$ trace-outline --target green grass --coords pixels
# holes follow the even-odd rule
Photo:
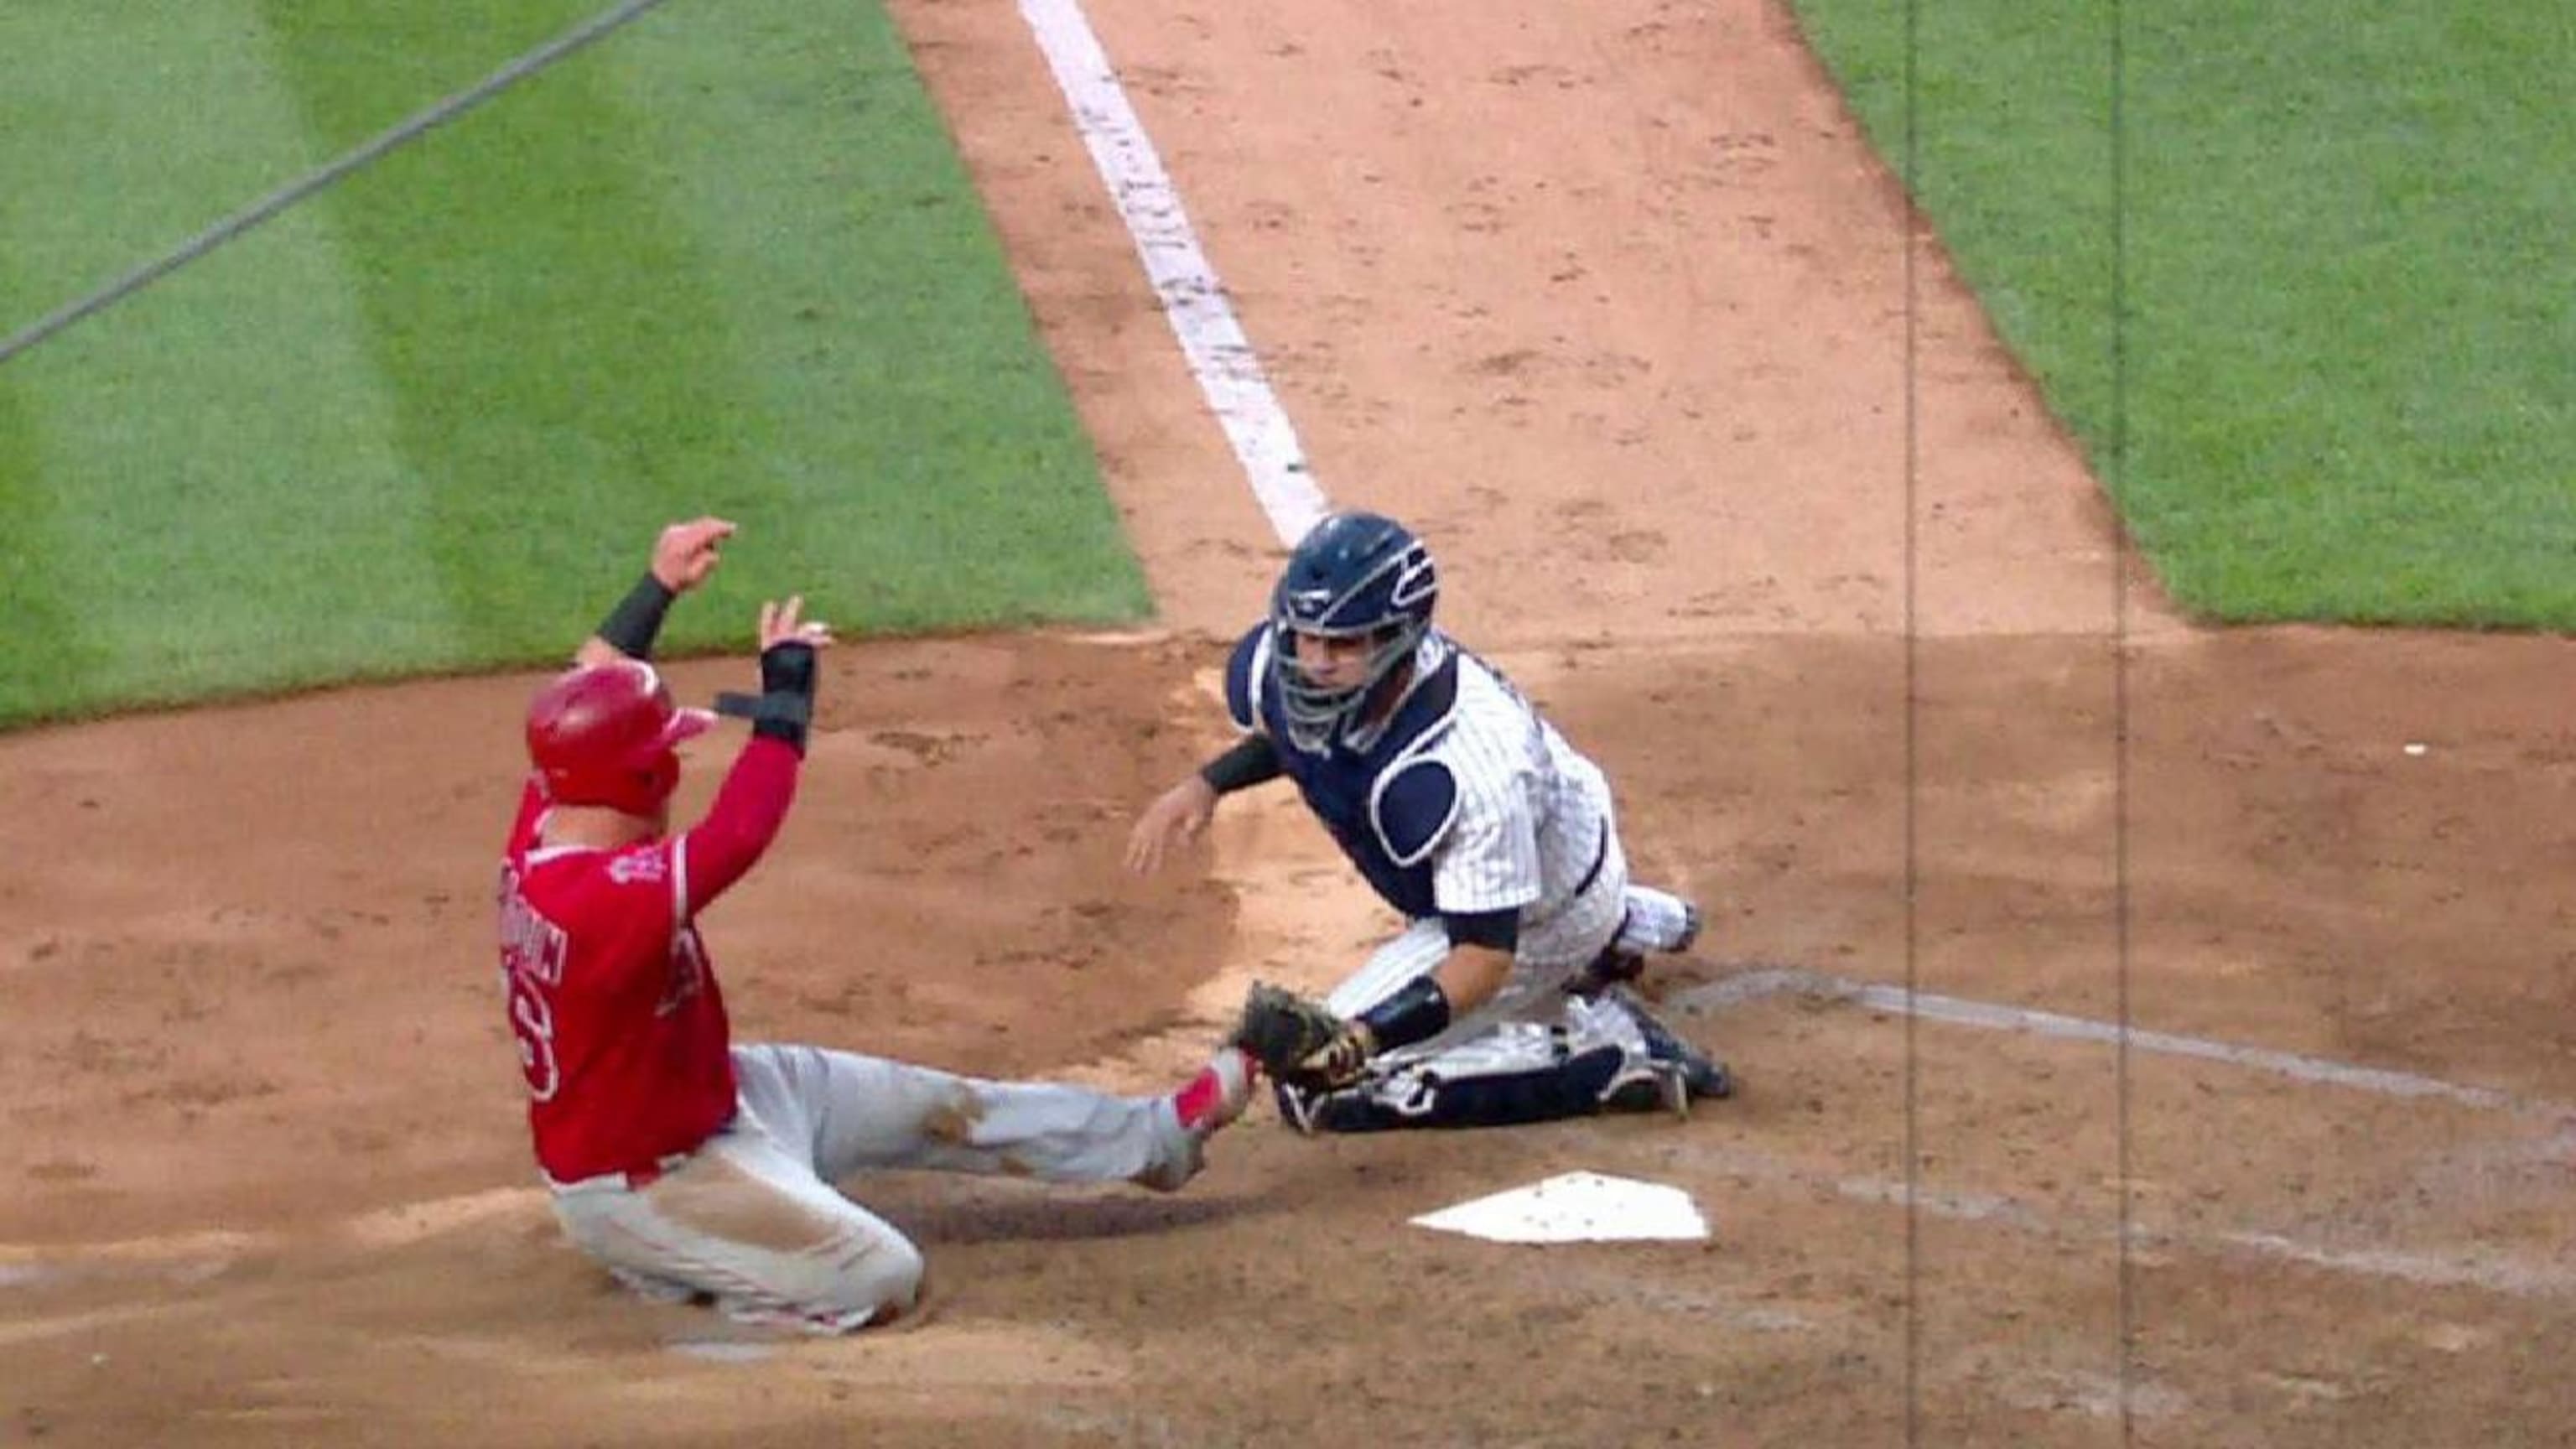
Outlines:
[[[2110,0],[2034,7],[2009,0],[1955,0],[1919,7],[1914,191],[2000,330],[2092,453],[2132,528],[2182,605],[2213,618],[2576,629],[2576,246],[2576,109],[2565,104],[2565,64],[2576,48],[2576,14],[2561,6],[2258,6],[2202,0],[2127,9],[2126,50],[2127,457],[2115,468]],[[1892,165],[1905,164],[1903,8],[1891,0],[1797,0],[1805,29]]]
[[[674,3],[137,296],[0,368],[1,724],[309,683],[560,658],[639,569],[662,521],[711,510],[745,525],[715,586],[674,619],[672,648],[740,646],[756,598],[796,589],[843,627],[887,632],[1140,616],[1149,603],[1078,426],[951,145],[881,10],[845,0]],[[20,0],[0,15],[0,329],[19,326],[564,29],[596,8],[585,0],[208,0],[104,10],[63,0]]]

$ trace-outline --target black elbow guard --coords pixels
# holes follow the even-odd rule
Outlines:
[[[1284,771],[1274,744],[1266,734],[1251,733],[1203,767],[1199,775],[1220,796],[1275,779]]]
[[[676,593],[648,570],[603,620],[595,632],[599,638],[627,656],[638,659],[649,659],[658,634]]]

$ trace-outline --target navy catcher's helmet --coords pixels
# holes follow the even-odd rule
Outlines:
[[[1435,565],[1426,547],[1406,527],[1370,512],[1343,512],[1325,517],[1296,545],[1272,594],[1271,617],[1273,626],[1272,673],[1282,707],[1300,747],[1317,750],[1389,674],[1410,658],[1430,628],[1439,585]],[[1296,662],[1293,637],[1296,633],[1333,638],[1367,637],[1374,642],[1363,683],[1332,690],[1309,678]]]

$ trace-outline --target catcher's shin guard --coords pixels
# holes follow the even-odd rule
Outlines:
[[[1283,1083],[1276,1087],[1282,1117],[1303,1132],[1366,1132],[1415,1127],[1453,1128],[1521,1125],[1597,1113],[1603,1109],[1618,1082],[1630,1072],[1629,1054],[1616,1044],[1606,1043],[1547,1062],[1506,1069],[1445,1075],[1434,1062],[1410,1066],[1359,1086],[1332,1092],[1307,1092]]]

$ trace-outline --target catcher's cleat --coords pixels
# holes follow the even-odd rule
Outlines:
[[[1608,1105],[1626,1110],[1651,1109],[1659,1106],[1685,1117],[1692,1100],[1728,1098],[1734,1090],[1731,1075],[1723,1063],[1677,1035],[1652,1014],[1631,992],[1615,989],[1611,998],[1635,1021],[1646,1046],[1650,1062],[1650,1076],[1619,1084],[1605,1101]]]
[[[1645,965],[1643,955],[1621,951],[1614,945],[1606,948],[1565,987],[1569,994],[1589,1000],[1598,998],[1614,987],[1631,984],[1640,979]]]
[[[1695,945],[1701,931],[1703,922],[1701,912],[1695,904],[1684,902],[1685,915],[1683,928],[1675,942],[1669,949],[1671,954],[1688,953]]]
[[[1613,1112],[1666,1112],[1677,1118],[1686,1119],[1690,1113],[1691,1095],[1686,1076],[1681,1069],[1669,1063],[1652,1062],[1616,1084],[1602,1099],[1602,1110]]]
[[[1284,1082],[1275,1082],[1274,1094],[1281,1120],[1301,1135],[1312,1135],[1321,1129],[1319,1110],[1323,1094],[1306,1091]]]
[[[1316,1091],[1277,1083],[1276,1098],[1282,1121],[1302,1135],[1355,1133],[1378,1131],[1415,1124],[1362,1090]]]

